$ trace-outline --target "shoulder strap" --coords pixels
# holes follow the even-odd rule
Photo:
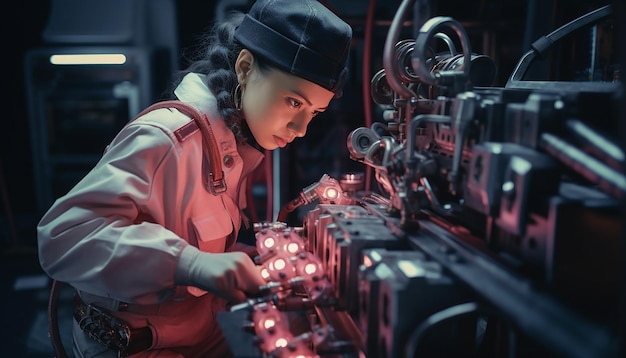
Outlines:
[[[153,110],[164,108],[173,108],[192,118],[200,130],[203,141],[203,152],[205,157],[209,158],[209,163],[210,169],[208,173],[208,177],[204,178],[205,185],[210,192],[215,195],[226,191],[226,183],[224,177],[224,173],[222,169],[218,146],[206,115],[200,112],[194,107],[178,100],[168,100],[154,103],[139,113],[135,118],[142,116]]]

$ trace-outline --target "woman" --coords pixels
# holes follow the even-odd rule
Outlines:
[[[140,116],[125,126],[111,143],[98,163],[68,194],[58,199],[43,217],[38,227],[40,264],[52,278],[71,284],[77,291],[74,313],[74,356],[79,357],[114,357],[119,353],[135,357],[224,357],[231,353],[216,321],[216,314],[229,302],[239,302],[256,293],[264,281],[251,258],[237,249],[235,242],[243,219],[245,178],[262,160],[262,151],[284,147],[296,137],[304,136],[308,125],[315,115],[325,110],[332,98],[340,94],[347,72],[346,63],[352,32],[349,26],[316,0],[258,0],[245,16],[241,14],[214,28],[207,40],[203,58],[192,64],[175,84],[172,97],[191,106],[206,116],[214,137],[218,153],[203,153],[203,137],[198,124],[183,111],[171,108],[157,109]],[[205,185],[210,167],[209,158],[219,158],[224,175],[223,190],[212,190]]]

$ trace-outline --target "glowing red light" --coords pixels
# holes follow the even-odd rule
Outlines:
[[[274,345],[278,348],[279,347],[283,347],[287,346],[288,342],[286,338],[281,337],[276,340]]]
[[[270,275],[269,271],[267,267],[263,267],[261,270],[261,275],[265,280],[269,280]]]
[[[300,246],[296,243],[287,243],[289,244],[285,245],[287,251],[290,253],[294,254],[301,250]]]
[[[311,263],[309,263],[304,266],[304,271],[307,275],[311,275],[317,272],[318,269],[316,265]]]
[[[276,249],[280,243],[279,234],[273,230],[266,229],[256,233],[256,244],[257,250],[260,255],[264,255]]]
[[[338,198],[339,194],[339,193],[336,189],[331,187],[332,188],[327,188],[324,192],[324,197],[327,199],[334,199]]]
[[[267,353],[274,351],[279,348],[285,347],[294,339],[293,335],[289,330],[286,325],[280,324],[258,333],[259,342],[259,346],[261,350]]]
[[[284,282],[296,276],[296,268],[293,263],[285,252],[278,252],[276,255],[264,263],[261,269],[261,275],[269,282],[276,281],[280,281]]]
[[[270,319],[265,319],[265,320],[261,322],[262,327],[266,329],[271,328],[269,327],[273,327],[276,325],[276,321],[272,318],[268,318]]]
[[[263,334],[270,329],[274,329],[282,324],[284,324],[282,318],[283,316],[281,312],[277,309],[275,305],[267,303],[256,305],[252,314],[252,318],[255,326],[255,332],[259,335]]]
[[[297,254],[295,265],[297,274],[303,278],[308,281],[314,281],[320,278],[324,275],[323,267],[321,261],[317,256],[312,253],[308,251],[304,251]]]
[[[286,265],[285,259],[279,258],[274,261],[273,260],[273,265],[274,269],[278,270],[282,270],[285,269]]]
[[[274,247],[276,243],[274,238],[272,237],[268,237],[263,241],[263,245],[268,248],[270,248]]]

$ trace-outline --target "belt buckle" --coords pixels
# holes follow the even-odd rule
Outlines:
[[[118,357],[126,357],[130,342],[130,327],[123,321],[113,316],[106,310],[92,304],[86,305],[85,317],[79,323],[80,328],[90,337],[110,349],[117,352]]]

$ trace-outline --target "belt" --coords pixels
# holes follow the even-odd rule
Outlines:
[[[74,307],[73,312],[74,318],[85,333],[93,339],[99,342],[108,348],[118,352],[118,356],[125,356],[147,350],[152,346],[152,330],[148,327],[134,328],[129,326],[126,322],[110,314],[110,311],[94,305],[89,305],[84,302],[77,293],[74,296]]]
[[[104,308],[111,311],[125,312],[148,316],[157,315],[165,303],[151,304],[143,305],[145,304],[135,304],[123,302],[91,294],[84,291],[76,292],[84,302],[88,302],[93,305]]]

